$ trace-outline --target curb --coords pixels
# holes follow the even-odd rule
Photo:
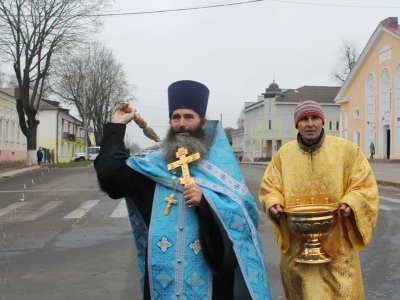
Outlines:
[[[40,166],[33,166],[31,167],[19,169],[16,170],[3,173],[0,173],[0,180],[6,179],[15,176],[31,172],[32,171],[40,168]],[[400,188],[400,183],[392,182],[381,180],[376,180],[378,185],[381,186],[388,186],[393,187]],[[239,165],[241,164],[246,165],[255,165],[268,167],[268,162],[263,163],[251,162],[240,162]],[[91,165],[90,165],[86,167],[93,166]]]
[[[381,180],[376,180],[378,186],[387,186],[400,188],[400,183],[398,182],[392,182]],[[237,164],[250,165],[256,165],[263,166],[267,167],[269,163],[270,162],[262,162],[264,163],[256,162],[240,162]]]
[[[33,166],[25,168],[24,168],[11,171],[3,173],[0,174],[0,180],[8,178],[19,175],[31,172],[32,171],[40,168],[40,166]]]
[[[387,186],[400,188],[400,183],[389,182],[380,180],[376,180],[378,185],[383,186]]]

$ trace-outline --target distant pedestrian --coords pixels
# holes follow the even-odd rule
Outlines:
[[[371,140],[370,149],[370,159],[374,159],[374,157],[373,157],[375,153],[375,146],[373,142]]]
[[[37,158],[38,164],[40,167],[41,163],[41,162],[43,158],[43,154],[41,150],[41,148],[39,148],[37,152]]]

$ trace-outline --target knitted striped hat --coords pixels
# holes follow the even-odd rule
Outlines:
[[[294,114],[294,120],[295,126],[297,129],[297,125],[300,120],[304,117],[309,116],[316,116],[320,118],[323,122],[324,125],[324,123],[325,118],[324,117],[324,113],[320,104],[312,100],[307,100],[302,102],[297,105]]]

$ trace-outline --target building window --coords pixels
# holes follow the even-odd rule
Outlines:
[[[355,108],[354,111],[354,119],[360,119],[360,108]]]
[[[359,147],[361,144],[361,134],[359,130],[355,130],[354,133],[354,143],[358,145]]]
[[[12,122],[11,131],[11,142],[14,143],[15,141],[15,122]]]
[[[339,131],[340,130],[339,121],[336,121],[336,130]]]
[[[16,142],[19,143],[20,141],[20,131],[19,124],[17,124],[17,135]]]
[[[331,121],[329,121],[329,131],[332,131],[333,129],[333,122]]]
[[[272,111],[272,101],[270,98],[268,101],[268,113],[271,113]]]
[[[7,143],[9,139],[8,131],[9,129],[8,130],[9,125],[9,121],[7,120],[5,123],[5,131],[4,138]]]
[[[268,131],[271,131],[272,129],[272,120],[268,120]]]

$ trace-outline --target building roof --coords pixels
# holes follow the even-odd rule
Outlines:
[[[334,104],[334,100],[336,96],[340,89],[340,87],[334,86],[303,86],[297,89],[291,89],[286,91],[282,93],[282,95],[276,98],[276,102],[281,102],[283,103],[288,102],[292,103],[295,102],[299,102],[307,100],[313,100],[319,103],[325,103]]]
[[[12,88],[0,88],[1,91],[13,97],[14,97],[14,89]]]
[[[340,102],[345,95],[346,92],[351,83],[356,76],[361,67],[368,58],[375,45],[377,44],[380,38],[384,32],[388,33],[397,38],[400,39],[400,27],[398,23],[398,17],[389,17],[379,23],[377,27],[367,43],[357,61],[340,90],[337,95],[335,99],[336,101]]]
[[[400,36],[400,27],[398,23],[398,18],[396,17],[390,17],[380,22],[380,25],[384,28]]]
[[[59,108],[59,102],[53,101],[42,99],[40,102],[39,106],[39,110],[58,110]]]
[[[282,90],[279,88],[278,84],[275,83],[275,80],[273,80],[273,81],[262,95],[264,95],[264,97],[273,96],[279,94],[281,94]]]

